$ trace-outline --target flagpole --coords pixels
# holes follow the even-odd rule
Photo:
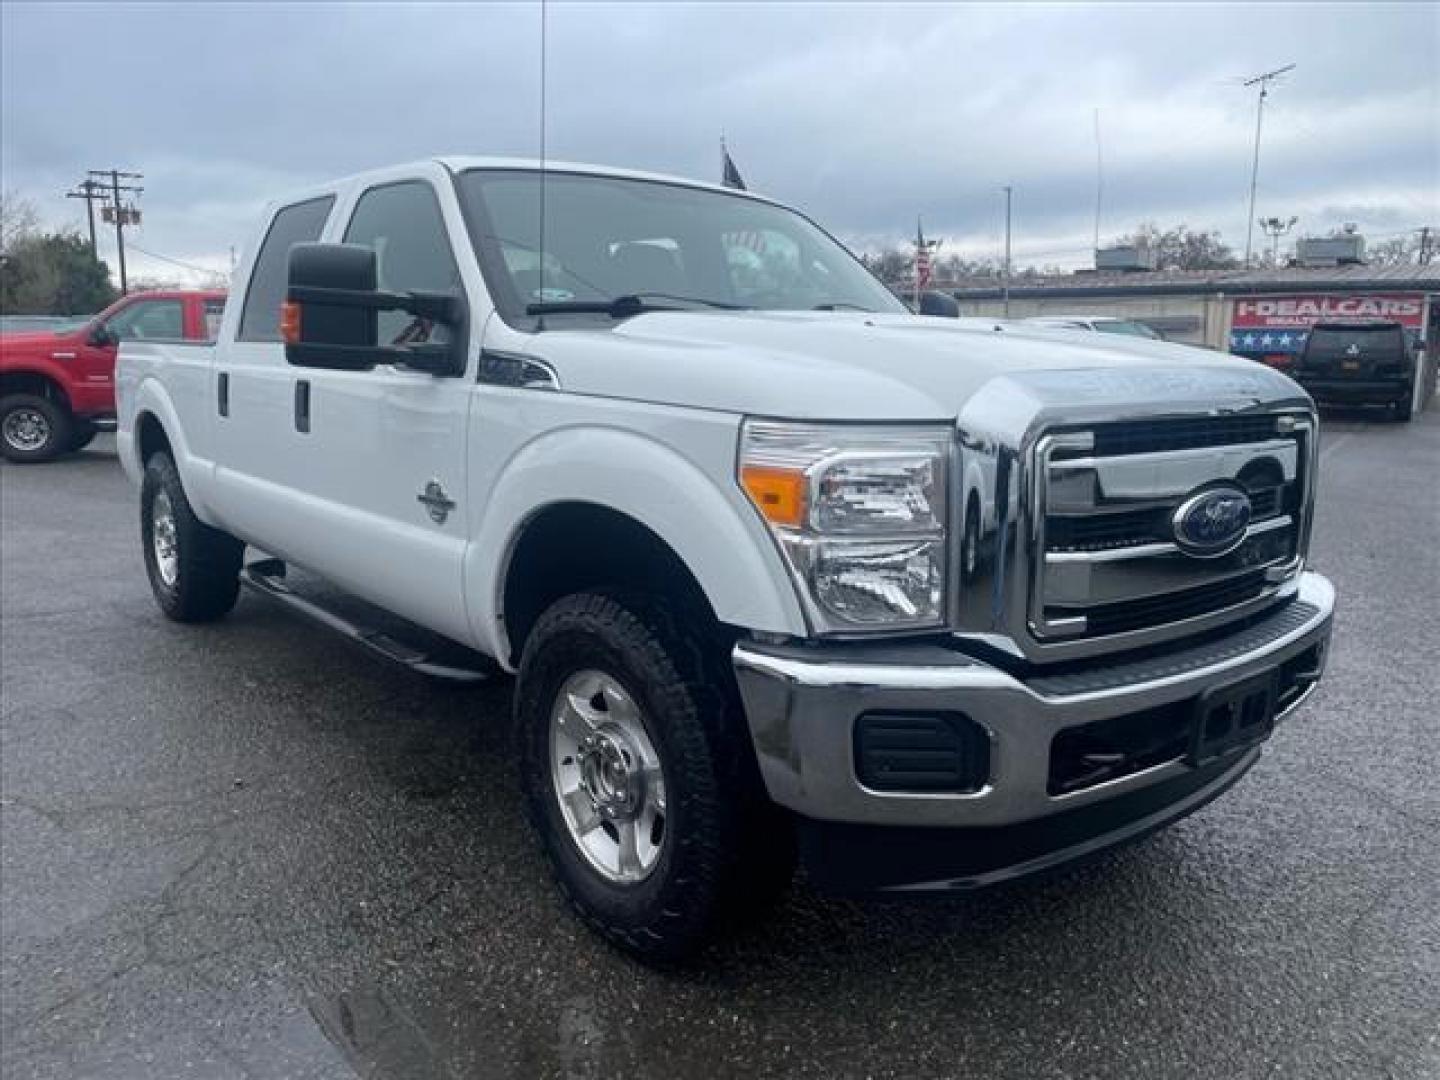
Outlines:
[[[914,282],[913,297],[915,310],[919,312],[921,287],[920,280],[920,268],[924,242],[923,237],[923,231],[920,218],[917,214],[916,256],[914,262]]]

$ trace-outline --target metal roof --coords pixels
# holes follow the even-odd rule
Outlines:
[[[1359,289],[1440,292],[1440,262],[1429,265],[1374,266],[1352,265],[1329,267],[1286,267],[1248,270],[1100,272],[1082,272],[1064,275],[1015,278],[1010,283],[1010,296],[1049,297],[1093,297],[1143,294],[1168,295],[1203,293],[1224,293],[1228,294],[1343,291]],[[936,283],[935,288],[952,293],[959,299],[990,299],[1002,296],[1002,287],[995,277]]]

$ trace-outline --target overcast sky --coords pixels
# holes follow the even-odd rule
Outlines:
[[[1267,103],[1257,215],[1300,215],[1299,231],[1319,232],[1352,221],[1375,240],[1440,220],[1440,6],[1432,4],[917,5],[550,3],[547,11],[549,155],[718,180],[721,131],[750,187],[807,209],[854,246],[871,248],[912,234],[917,213],[950,253],[995,255],[1001,246],[1004,184],[1014,185],[1017,262],[1076,266],[1088,260],[1096,201],[1095,109],[1099,110],[1104,162],[1103,239],[1147,220],[1219,228],[1232,246],[1243,248],[1256,97],[1244,77],[1296,62]],[[117,166],[146,174],[139,248],[188,263],[227,269],[230,246],[248,244],[259,206],[290,188],[373,166],[446,152],[536,155],[539,146],[540,10],[539,4],[50,4],[0,3],[0,183],[36,202],[48,222],[81,224],[83,204],[60,196],[91,168]],[[179,278],[184,272],[136,253],[139,273]]]

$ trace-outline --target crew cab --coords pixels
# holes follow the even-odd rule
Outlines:
[[[118,364],[120,458],[139,489],[142,552],[158,607],[179,622],[216,620],[232,609],[241,586],[345,636],[377,658],[452,681],[512,676],[516,769],[529,814],[560,889],[590,927],[639,956],[664,961],[690,952],[733,913],[778,896],[800,857],[820,888],[901,893],[971,889],[1053,868],[1170,824],[1224,792],[1253,766],[1275,727],[1315,689],[1326,659],[1335,593],[1307,564],[1319,454],[1315,408],[1293,380],[1258,365],[1149,340],[912,315],[837,242],[804,215],[756,194],[617,169],[456,157],[391,168],[307,189],[270,206],[242,266],[214,348],[127,340]]]
[[[155,291],[129,294],[78,327],[22,331],[0,334],[0,452],[9,460],[21,463],[46,461],[89,444],[98,431],[113,428],[115,422],[114,369],[119,342],[128,339],[193,343],[213,341],[225,300],[224,291]]]
[[[1402,324],[1394,321],[1375,320],[1319,321],[1311,327],[1290,374],[1321,404],[1386,406],[1398,422],[1411,420],[1417,391],[1422,385],[1419,349],[1412,349]]]

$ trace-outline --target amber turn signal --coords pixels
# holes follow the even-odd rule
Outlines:
[[[296,301],[287,300],[282,302],[279,325],[280,334],[283,342],[287,344],[299,344],[301,339],[301,305]]]
[[[745,465],[741,471],[742,484],[755,506],[768,521],[776,525],[798,527],[803,524],[806,510],[806,478],[803,472],[766,466]]]

